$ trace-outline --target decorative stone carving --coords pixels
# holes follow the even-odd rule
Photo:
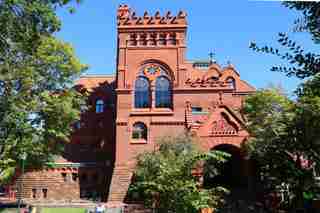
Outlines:
[[[154,16],[150,15],[146,11],[141,17],[137,17],[135,12],[130,10],[130,8],[126,5],[120,5],[118,9],[118,13],[117,17],[118,21],[118,26],[120,27],[124,27],[128,25],[178,25],[182,26],[187,24],[186,19],[186,13],[182,11],[181,11],[175,16],[169,11],[163,16],[162,17],[159,11],[156,12]],[[155,20],[151,23],[150,20]]]
[[[185,83],[187,86],[195,88],[198,87],[202,87],[207,88],[205,87],[218,88],[229,88],[230,86],[230,84],[228,82],[217,80],[214,78],[208,78],[207,80],[201,79],[197,78],[199,79],[187,79],[187,81]]]
[[[237,130],[236,127],[229,122],[227,121],[225,117],[221,115],[221,118],[220,116],[219,120],[213,122],[212,125],[211,131],[211,135],[235,135],[237,134]]]

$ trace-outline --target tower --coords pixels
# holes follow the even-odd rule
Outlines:
[[[147,150],[154,150],[156,138],[161,135],[170,134],[170,131],[184,131],[184,120],[175,118],[175,109],[177,105],[173,100],[173,90],[183,85],[186,79],[185,55],[186,47],[186,38],[187,24],[185,12],[180,11],[176,16],[169,12],[164,15],[157,12],[153,15],[149,15],[147,11],[140,17],[126,5],[120,5],[117,14],[117,71],[116,75],[117,83],[117,108],[116,131],[116,154],[115,167],[109,195],[109,201],[123,201],[127,191],[135,161],[137,155]],[[168,128],[168,125],[173,125],[179,128]],[[184,111],[180,112],[182,119]]]

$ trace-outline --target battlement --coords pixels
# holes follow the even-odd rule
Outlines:
[[[146,11],[143,16],[137,16],[135,12],[127,5],[120,5],[117,14],[118,28],[151,28],[149,27],[156,28],[181,28],[179,27],[185,28],[187,27],[186,14],[184,11],[180,11],[175,17],[169,10],[164,16],[161,15],[159,11],[158,11],[153,15],[148,15],[150,14]]]

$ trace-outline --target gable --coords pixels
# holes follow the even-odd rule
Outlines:
[[[200,115],[202,116],[192,114],[192,121],[191,128],[194,133],[201,137],[228,136],[234,136],[243,135],[244,130],[243,126],[244,126],[242,119],[239,117],[231,110],[226,106],[222,105],[222,106],[215,107],[206,114]]]

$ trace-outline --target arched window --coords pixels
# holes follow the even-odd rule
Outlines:
[[[142,139],[147,140],[147,128],[145,124],[141,122],[138,122],[133,125],[132,135],[132,139]]]
[[[232,88],[235,89],[236,89],[236,83],[234,78],[232,77],[228,77],[226,81],[231,84]]]
[[[100,99],[99,98],[96,102],[96,113],[100,113],[104,112],[104,101]]]
[[[156,98],[156,107],[161,108],[171,108],[172,106],[172,93],[171,84],[168,78],[164,76],[161,76],[156,79],[156,90],[155,94]]]
[[[148,79],[147,79],[144,77],[138,77],[135,83],[135,108],[147,108],[151,106],[150,95],[150,85]]]

